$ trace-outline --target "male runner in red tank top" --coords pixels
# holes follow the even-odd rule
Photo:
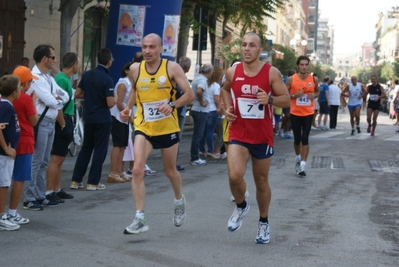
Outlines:
[[[241,47],[242,63],[229,68],[226,73],[226,80],[221,93],[226,108],[225,113],[227,119],[230,123],[229,132],[228,169],[230,189],[236,201],[237,206],[229,220],[227,227],[228,231],[234,232],[240,228],[243,218],[249,210],[249,204],[245,200],[246,184],[244,178],[247,163],[250,157],[253,165],[253,172],[256,188],[256,198],[258,202],[260,216],[255,243],[265,244],[270,242],[268,218],[268,213],[271,196],[271,191],[268,181],[268,173],[271,162],[271,157],[274,153],[273,146],[272,104],[279,107],[289,107],[290,100],[279,70],[258,59],[263,50],[261,38],[256,33],[248,33],[243,36]]]

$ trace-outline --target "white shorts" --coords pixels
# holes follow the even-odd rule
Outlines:
[[[1,172],[0,177],[0,187],[10,187],[11,183],[12,176],[14,165],[14,160],[12,157],[8,156],[0,155],[0,168]]]

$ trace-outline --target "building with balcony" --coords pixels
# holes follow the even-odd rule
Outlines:
[[[373,44],[373,48],[375,49],[375,63],[379,65],[387,62],[391,63],[399,58],[399,24],[398,20],[399,14],[399,7],[393,7],[392,9],[384,13],[379,13],[377,18],[377,22],[375,26],[375,40]]]

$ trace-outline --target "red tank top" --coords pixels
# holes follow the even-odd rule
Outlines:
[[[269,64],[265,63],[257,75],[253,77],[249,77],[244,74],[243,64],[238,64],[236,67],[233,79],[231,84],[232,100],[235,115],[237,115],[237,119],[229,126],[229,139],[251,144],[268,144],[269,146],[273,146],[273,133],[272,118],[273,114],[271,105],[260,105],[256,97],[257,92],[259,88],[263,89],[267,94],[271,95],[271,90],[269,82],[269,71],[271,66]]]

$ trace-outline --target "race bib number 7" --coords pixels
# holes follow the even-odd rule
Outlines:
[[[164,100],[153,102],[149,102],[143,103],[144,119],[147,122],[158,121],[170,116],[171,115],[166,116],[158,110],[158,107],[164,104],[166,104],[168,103],[166,99]]]
[[[238,98],[238,106],[240,114],[243,119],[264,119],[264,113],[265,115],[264,109],[264,105],[259,104],[259,103],[258,99]]]

